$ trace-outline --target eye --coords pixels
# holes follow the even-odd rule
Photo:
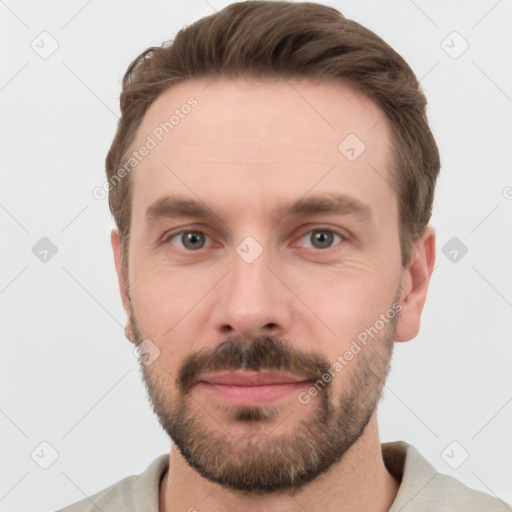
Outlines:
[[[205,248],[207,241],[210,237],[201,231],[193,230],[189,230],[172,234],[165,239],[163,243],[169,243],[181,249],[188,251],[195,251]],[[328,229],[317,229],[308,232],[299,239],[299,242],[305,239],[305,246],[309,248],[318,249],[329,249],[331,246],[344,240],[344,237]]]
[[[190,251],[198,250],[204,248],[206,241],[209,237],[200,231],[183,231],[172,235],[167,238],[164,242],[169,242],[173,245],[185,250]],[[176,239],[178,243],[172,241]]]
[[[300,240],[304,239],[310,243],[310,247],[317,249],[329,249],[335,241],[336,237],[340,242],[343,240],[342,236],[330,230],[324,229],[318,229],[309,232],[302,236]]]

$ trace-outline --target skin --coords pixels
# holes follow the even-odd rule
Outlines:
[[[140,147],[156,127],[193,95],[199,103],[131,172],[133,191],[128,275],[123,273],[118,230],[112,230],[111,239],[123,305],[128,315],[127,336],[135,340],[132,312],[136,311],[138,329],[162,351],[148,370],[155,384],[171,402],[179,399],[175,379],[186,357],[203,349],[213,349],[230,334],[248,339],[261,334],[277,335],[289,340],[298,351],[315,351],[332,363],[349,348],[352,341],[391,306],[399,290],[401,310],[393,338],[400,343],[416,337],[435,259],[435,233],[429,225],[414,247],[408,268],[401,267],[397,198],[389,168],[392,158],[389,126],[377,105],[345,84],[331,82],[231,80],[191,80],[173,87],[158,97],[145,114],[132,147]],[[174,445],[170,452],[170,468],[160,488],[160,510],[170,512],[180,510],[323,510],[387,511],[395,498],[399,484],[386,470],[382,457],[375,411],[363,434],[338,463],[306,485],[274,493],[242,493],[209,481],[193,469]],[[241,440],[250,432],[267,436],[288,435],[318,404],[318,395],[305,407],[294,397],[282,400],[278,414],[256,431],[251,424],[231,422],[228,413],[205,395],[193,390],[195,414],[211,429]],[[281,201],[339,191],[371,207],[371,222],[349,214],[322,214],[274,220],[271,214]],[[145,221],[145,210],[164,194],[177,194],[204,202],[222,221],[187,218],[161,219],[151,227]],[[195,252],[182,247],[180,237],[163,240],[182,228],[207,234],[206,246]],[[341,141],[351,132],[364,142],[366,150],[351,163],[337,148]],[[243,260],[235,250],[247,236],[253,236],[264,250],[252,264]],[[327,250],[313,247],[310,234],[314,230],[330,230],[340,235]],[[349,372],[342,372],[332,380],[332,394],[337,398],[348,384]],[[356,356],[348,369],[355,373],[359,366]]]

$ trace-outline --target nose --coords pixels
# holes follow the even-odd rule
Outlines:
[[[261,335],[284,335],[290,330],[293,304],[293,294],[286,288],[284,276],[280,276],[276,265],[273,265],[268,251],[264,249],[257,259],[249,263],[236,253],[232,260],[232,268],[225,277],[216,294],[212,318],[216,332],[222,335],[238,335],[248,340]]]

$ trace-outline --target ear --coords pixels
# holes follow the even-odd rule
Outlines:
[[[123,270],[121,250],[121,238],[118,230],[114,228],[111,232],[111,243],[113,251],[115,266],[118,279],[119,288],[123,306],[127,314],[127,324],[125,328],[125,335],[130,341],[135,342],[130,317],[131,319],[131,300],[129,294],[129,285],[128,276]]]
[[[421,315],[426,299],[428,287],[435,262],[435,231],[429,224],[425,229],[421,238],[413,245],[411,260],[407,269],[404,269],[401,284],[402,289],[401,298],[402,309],[399,318],[395,332],[395,340],[400,342],[412,340],[419,333]]]

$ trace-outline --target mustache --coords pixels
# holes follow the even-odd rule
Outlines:
[[[181,367],[176,380],[178,388],[183,395],[188,393],[199,381],[199,377],[204,373],[224,371],[249,370],[255,371],[270,370],[286,371],[306,380],[317,381],[327,372],[330,366],[324,357],[314,352],[304,353],[297,350],[288,342],[278,337],[269,335],[255,337],[249,345],[239,337],[231,337],[222,342],[214,348],[202,350],[187,357]]]

